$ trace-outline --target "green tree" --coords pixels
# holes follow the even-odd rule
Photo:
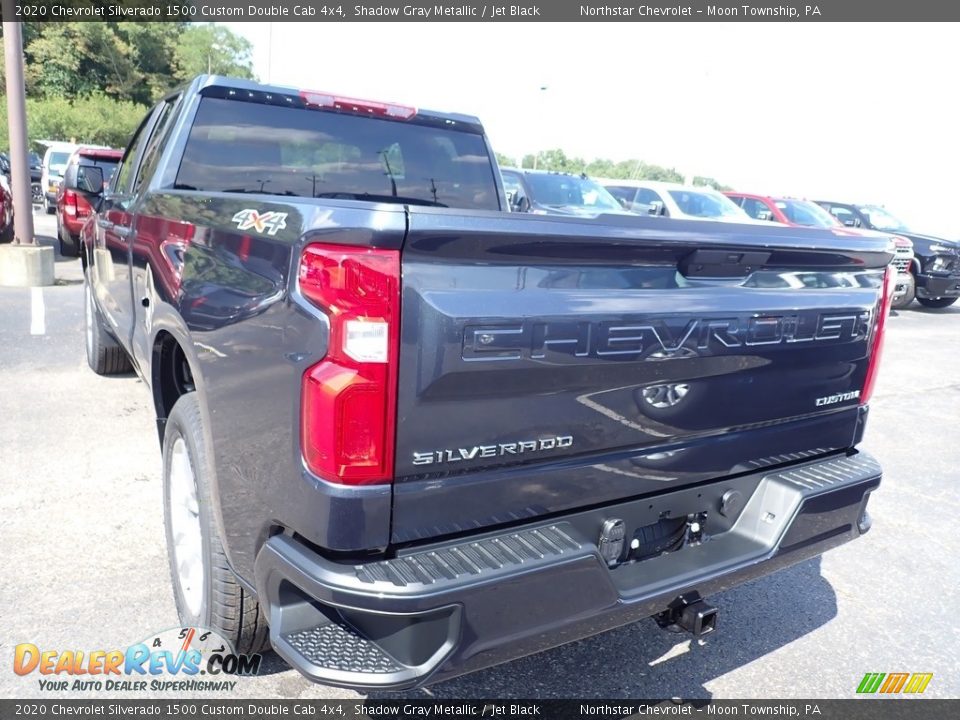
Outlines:
[[[130,136],[144,116],[145,108],[135,103],[115,100],[100,94],[95,94],[78,99],[70,100],[61,98],[27,99],[28,134],[31,140],[53,139],[58,140],[72,140],[82,144],[92,144],[125,147]],[[8,148],[9,141],[6,122],[4,117],[0,125],[0,148]],[[0,95],[0,106],[5,106],[6,98]]]
[[[196,75],[209,71],[252,79],[251,43],[225,27],[209,24],[191,24],[180,22],[58,22],[25,25],[24,41],[25,73],[28,97],[55,97],[71,99],[99,92],[108,97],[148,105],[171,88]]]
[[[733,188],[720,183],[712,177],[695,176],[693,179],[693,185],[706,186],[719,191],[725,191],[732,190]]]
[[[558,172],[582,173],[586,167],[586,162],[581,158],[569,158],[561,148],[555,148],[538,152],[536,157],[532,154],[528,154],[523,157],[521,168],[534,168]]]
[[[616,174],[616,163],[608,159],[595,159],[586,166],[585,171],[589,176],[604,178],[617,178],[620,176]]]
[[[124,146],[149,106],[169,90],[199,73],[212,72],[252,78],[251,44],[224,27],[206,24],[196,25],[180,22],[57,22],[23,24],[25,78],[27,93],[28,136],[30,140],[75,140],[80,143]],[[0,118],[0,149],[9,144],[4,112]],[[5,79],[0,70],[0,89]]]
[[[183,28],[175,23],[126,23],[67,22],[47,24],[25,47],[25,74],[28,96],[75,98],[97,92],[116,99],[148,104],[177,81],[172,65],[177,39]]]
[[[495,156],[497,163],[500,167],[516,167],[516,161],[514,158],[510,157],[498,152],[495,152]]]
[[[210,73],[250,79],[254,79],[252,67],[252,45],[248,40],[234,34],[227,28],[217,25],[206,24],[188,26],[182,33],[174,51],[173,60],[175,76],[183,81],[199,74]]]
[[[666,168],[658,165],[646,163],[641,161],[628,161],[630,174],[625,176],[630,178],[658,181],[682,183],[684,179],[683,175],[673,168]]]

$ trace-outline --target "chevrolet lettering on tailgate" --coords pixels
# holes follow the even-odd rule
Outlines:
[[[658,353],[658,359],[682,349],[693,349],[718,354],[737,348],[856,341],[864,339],[869,333],[871,313],[866,311],[829,314],[806,313],[783,315],[765,314],[735,317],[686,319],[639,317],[635,320],[611,322],[528,320],[517,323],[467,326],[464,331],[462,358],[467,361],[541,359],[553,353],[583,358],[635,359],[649,353]],[[674,357],[687,357],[679,353]]]

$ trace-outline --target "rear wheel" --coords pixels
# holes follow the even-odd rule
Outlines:
[[[916,287],[915,280],[912,274],[908,273],[905,274],[901,273],[896,275],[896,290],[892,302],[892,308],[897,309],[903,309],[910,305],[914,300]]]
[[[177,400],[165,425],[163,448],[163,475],[165,530],[175,602],[181,625],[200,627],[214,631],[231,641],[237,653],[256,653],[268,647],[268,627],[257,600],[241,586],[228,564],[212,513],[211,484],[213,473],[211,462],[212,453],[207,449],[199,403],[195,392],[189,392]]]
[[[126,372],[132,369],[127,353],[112,336],[105,329],[104,320],[94,299],[88,276],[85,274],[84,289],[85,317],[85,336],[86,354],[89,365],[94,372],[100,375],[110,375]]]
[[[70,236],[66,240],[61,236],[59,239],[59,247],[61,256],[69,258],[74,258],[79,257],[78,244],[76,239]]]
[[[925,307],[933,309],[940,309],[948,307],[954,304],[958,298],[923,298],[917,297],[918,302]]]
[[[66,257],[74,258],[79,256],[79,238],[74,237],[65,228],[59,227],[58,232],[59,249],[61,256]]]

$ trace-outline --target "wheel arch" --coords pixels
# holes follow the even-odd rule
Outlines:
[[[166,325],[156,330],[150,348],[149,380],[156,418],[160,443],[162,444],[166,421],[177,400],[183,395],[190,392],[197,392],[204,423],[209,421],[204,395],[201,391],[200,370],[199,360],[190,351],[191,345],[187,340],[185,335]]]
[[[159,442],[163,448],[166,425],[171,411],[179,398],[188,393],[194,393],[198,401],[206,444],[211,456],[212,475],[210,479],[211,513],[219,535],[223,540],[223,548],[228,565],[233,568],[231,549],[225,529],[220,499],[219,468],[212,438],[210,417],[199,358],[195,355],[187,331],[178,323],[179,317],[171,310],[154,318],[155,330],[150,348],[150,372],[145,374],[149,379],[156,417]]]

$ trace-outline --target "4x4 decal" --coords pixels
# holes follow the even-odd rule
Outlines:
[[[237,212],[232,218],[232,222],[237,223],[239,230],[254,229],[257,233],[262,233],[266,230],[268,235],[273,236],[280,230],[285,228],[287,213],[269,211],[262,213],[255,209],[247,208]]]

